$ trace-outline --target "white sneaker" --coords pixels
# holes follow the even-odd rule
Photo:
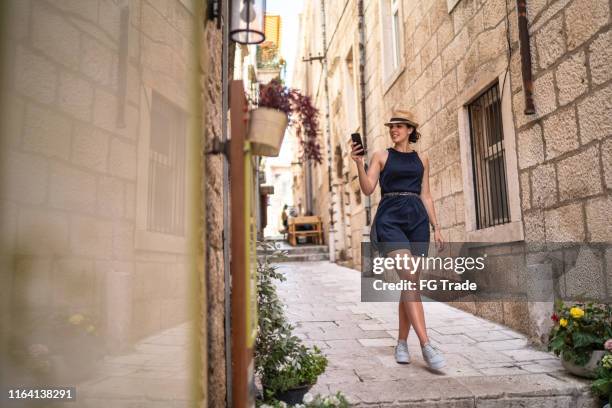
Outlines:
[[[395,349],[395,358],[397,363],[402,364],[406,364],[410,363],[410,357],[407,344],[406,342],[403,342],[399,341]]]
[[[445,367],[446,363],[444,358],[442,354],[438,349],[434,347],[429,343],[426,343],[422,348],[423,357],[428,366],[432,369],[437,370],[441,369],[441,368]]]

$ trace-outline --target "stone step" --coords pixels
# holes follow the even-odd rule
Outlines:
[[[280,242],[284,241],[284,237],[281,235],[277,235],[279,236],[275,236],[265,237],[265,241],[268,242]]]
[[[299,246],[287,248],[283,248],[280,250],[286,251],[291,254],[305,254],[322,253],[326,253],[330,250],[327,246],[323,245],[309,245],[307,246]]]
[[[269,257],[270,261],[279,263],[282,262],[299,262],[318,261],[322,261],[329,260],[329,253],[302,253],[294,254],[290,253],[283,257]]]
[[[284,243],[280,244],[282,245],[277,245],[277,250],[278,250],[292,254],[305,254],[324,253],[328,253],[329,249],[327,245],[300,245],[293,247]]]

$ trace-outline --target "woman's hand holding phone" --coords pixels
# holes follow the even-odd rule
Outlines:
[[[365,153],[361,139],[360,134],[351,134],[351,158],[358,164],[363,164]]]

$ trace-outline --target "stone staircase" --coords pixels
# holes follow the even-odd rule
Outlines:
[[[286,254],[283,256],[272,256],[271,260],[278,263],[283,262],[300,262],[325,261],[329,260],[329,250],[327,245],[299,244],[294,247],[281,240],[268,241],[273,242],[278,249]],[[259,258],[265,256],[261,251],[258,255]]]

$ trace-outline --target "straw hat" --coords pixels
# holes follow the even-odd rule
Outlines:
[[[411,112],[407,110],[397,108],[392,111],[392,116],[390,120],[384,124],[388,126],[392,124],[406,124],[415,128],[419,127],[418,126],[418,122],[416,120],[416,116]]]

